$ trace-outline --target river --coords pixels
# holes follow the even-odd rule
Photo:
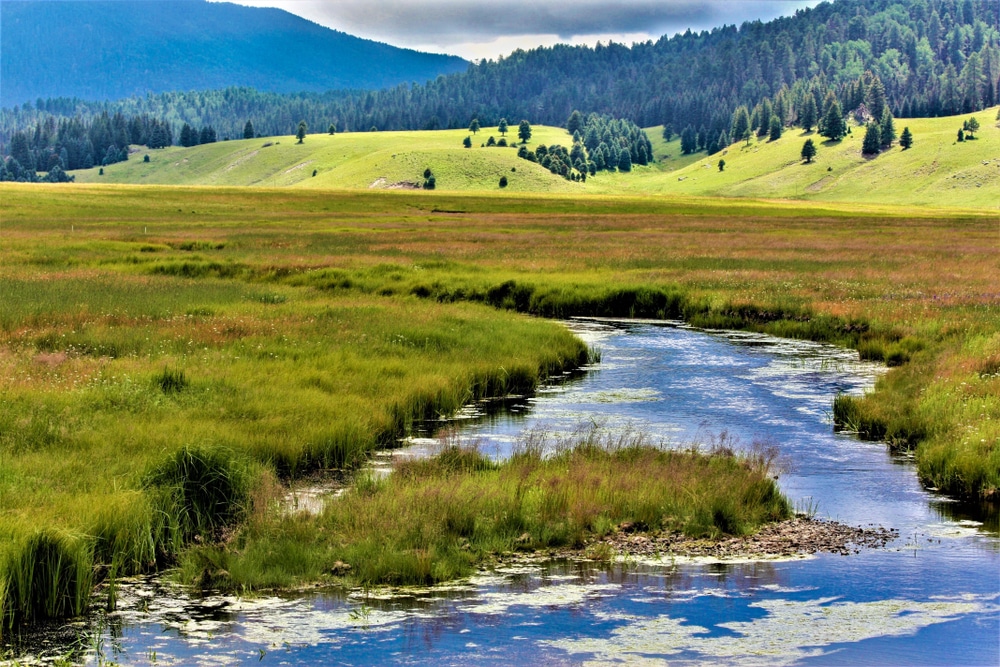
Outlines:
[[[780,487],[798,508],[853,525],[875,524],[900,531],[889,547],[847,556],[829,554],[757,563],[632,559],[606,566],[578,562],[516,563],[449,585],[423,589],[319,592],[245,599],[224,596],[196,598],[152,576],[122,585],[117,610],[37,636],[34,655],[70,652],[73,640],[85,644],[75,655],[125,664],[535,664],[665,664],[705,662],[739,664],[1000,664],[1000,548],[996,514],[985,515],[982,507],[965,507],[921,487],[910,459],[890,455],[884,445],[833,432],[830,413],[835,394],[869,391],[882,368],[858,361],[856,353],[824,345],[738,332],[704,332],[673,323],[578,320],[568,325],[603,353],[601,363],[500,410],[470,409],[448,424],[452,438],[477,441],[486,452],[501,459],[525,433],[544,433],[556,438],[584,429],[642,431],[670,446],[723,443],[735,448],[776,447],[782,469]],[[430,433],[393,452],[393,456],[422,455],[438,446]]]

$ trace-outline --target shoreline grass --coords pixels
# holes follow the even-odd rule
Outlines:
[[[156,509],[170,499],[144,483],[144,475],[185,448],[229,452],[253,475],[252,500],[279,475],[294,476],[315,467],[348,465],[365,450],[391,441],[416,421],[485,396],[529,390],[545,376],[587,361],[588,350],[558,324],[524,314],[682,317],[700,326],[738,328],[833,342],[894,366],[868,397],[837,401],[838,424],[914,449],[922,481],[955,495],[995,500],[1000,483],[1000,296],[997,292],[999,230],[989,214],[884,207],[616,197],[480,197],[444,194],[349,193],[240,189],[82,186],[54,187],[0,184],[5,211],[0,226],[0,518],[0,626],[49,609],[68,612],[84,603],[50,591],[86,590],[86,577],[30,575],[22,564],[41,539],[53,574],[65,563],[101,564],[121,574],[159,566],[176,555],[188,531]]]
[[[741,455],[722,449],[704,452],[661,449],[642,436],[610,437],[593,432],[579,441],[562,443],[562,449],[548,457],[537,439],[520,445],[508,460],[494,463],[474,448],[452,444],[430,459],[402,462],[388,478],[361,477],[319,515],[262,515],[248,521],[227,545],[195,547],[184,554],[178,573],[182,582],[198,587],[246,592],[270,588],[285,588],[345,578],[355,585],[427,585],[466,576],[505,553],[558,548],[579,548],[626,525],[637,532],[664,532],[709,539],[750,534],[766,523],[791,517],[791,509],[770,474],[770,460],[763,452]]]

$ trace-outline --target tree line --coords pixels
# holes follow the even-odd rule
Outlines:
[[[731,135],[732,114],[743,105],[758,132],[769,103],[771,115],[763,120],[770,134],[773,116],[784,125],[819,123],[831,94],[845,113],[856,108],[871,86],[862,79],[867,71],[882,84],[886,105],[895,117],[924,117],[970,113],[1000,102],[1000,3],[989,0],[836,0],[766,23],[755,21],[625,46],[614,42],[593,47],[561,45],[515,52],[506,57],[471,65],[468,70],[419,85],[408,84],[378,91],[344,91],[282,95],[245,88],[150,95],[101,104],[65,99],[46,100],[0,111],[0,150],[4,150],[14,132],[32,127],[48,116],[90,119],[103,114],[159,118],[176,132],[184,124],[216,127],[219,138],[239,138],[249,118],[260,136],[293,134],[300,119],[313,128],[334,124],[341,131],[465,128],[472,117],[493,126],[502,118],[531,118],[534,123],[560,125],[574,109],[627,119],[643,127],[664,124],[681,137],[690,126],[685,146],[704,151],[719,145],[723,129]],[[881,107],[868,109],[881,117]]]

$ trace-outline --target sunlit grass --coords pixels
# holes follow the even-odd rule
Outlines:
[[[448,412],[477,397],[530,390],[544,375],[587,360],[587,350],[558,324],[522,314],[561,317],[579,314],[683,318],[702,326],[735,327],[839,343],[894,365],[871,396],[838,402],[840,424],[915,450],[922,479],[959,496],[994,497],[1000,485],[999,297],[1000,229],[993,214],[865,205],[636,197],[478,196],[459,194],[104,186],[3,186],[0,233],[0,533],[0,585],[26,591],[32,552],[89,571],[99,561],[121,573],[156,567],[174,556],[188,531],[158,510],[185,504],[147,484],[151,472],[185,448],[226,453],[253,478],[250,505],[275,479],[318,467],[349,465],[373,447],[390,442],[416,420]],[[5,619],[79,607],[38,597],[38,606],[22,608],[12,592],[3,602]],[[59,568],[44,569],[48,591],[88,590],[87,578]],[[291,540],[275,562],[307,557]]]

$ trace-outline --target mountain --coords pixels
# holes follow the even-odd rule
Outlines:
[[[339,89],[376,89],[412,82],[422,83],[441,75],[465,70],[469,63],[457,57],[423,53],[355,37],[316,24],[279,9],[255,8],[196,0],[61,0],[3,1],[0,8],[0,105],[7,107],[42,98],[75,97],[87,100],[108,100],[168,91],[217,89],[235,85],[282,93]]]

